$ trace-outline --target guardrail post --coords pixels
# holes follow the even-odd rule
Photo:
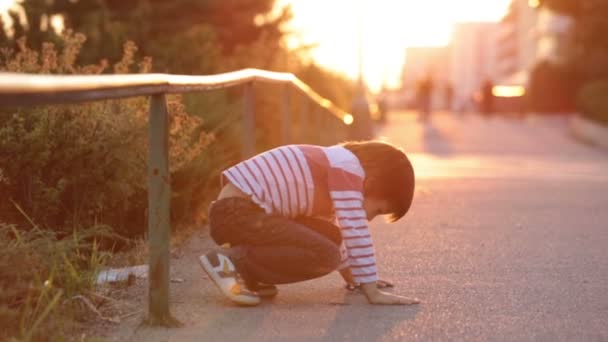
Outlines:
[[[309,142],[310,136],[310,101],[307,96],[302,96],[302,107],[300,111],[299,134],[300,142],[305,143]]]
[[[289,92],[290,88],[290,84],[285,84],[283,91],[283,107],[282,130],[282,144],[289,144],[291,141],[291,124],[292,126],[291,118],[290,103]]]
[[[340,125],[339,126],[340,136],[340,140],[343,141],[349,140],[349,136],[348,135],[350,126],[347,125],[342,121]]]
[[[149,290],[148,294],[149,306],[148,324],[154,325],[175,326],[179,323],[171,317],[169,309],[169,269],[170,217],[170,201],[171,189],[169,169],[168,115],[164,93],[151,96],[149,118],[149,150],[148,173],[148,229],[149,251]]]
[[[318,119],[319,115],[318,111],[318,106],[314,105],[311,111],[310,120],[310,136],[309,134],[310,143],[317,144],[319,144],[319,132]]]
[[[298,121],[300,143],[304,143],[308,142],[308,133],[310,122],[310,101],[307,96],[302,96],[302,108],[300,108],[300,117]]]
[[[323,112],[322,107],[317,106],[314,116],[314,129],[316,133],[315,135],[315,139],[317,144],[323,144]]]
[[[330,117],[331,113],[326,109],[322,108],[320,112],[320,137],[321,143],[325,145],[330,144],[332,137],[328,134],[326,133],[330,131]]]
[[[253,82],[249,82],[244,85],[244,97],[243,101],[244,105],[243,128],[243,144],[242,155],[243,159],[247,159],[255,154],[255,136],[254,132],[255,128],[254,119],[254,95]]]

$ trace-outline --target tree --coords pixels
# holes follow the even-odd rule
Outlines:
[[[312,88],[320,95],[332,101],[337,106],[342,109],[349,109],[356,91],[356,83],[340,74],[328,70],[313,63],[308,63],[303,65],[296,73],[297,77]]]
[[[546,7],[556,12],[572,16],[578,16],[582,7],[581,4],[581,0],[542,0],[541,5]]]
[[[282,12],[271,15],[276,0],[133,0],[129,1],[119,0],[28,0],[22,4],[27,14],[28,28],[18,24],[18,31],[27,31],[28,39],[32,44],[37,45],[51,36],[53,32],[41,31],[41,22],[51,15],[60,14],[64,17],[66,27],[85,34],[89,39],[84,49],[90,56],[80,56],[92,62],[102,57],[112,57],[120,54],[121,42],[127,39],[135,41],[144,55],[168,39],[177,39],[181,36],[190,32],[192,28],[205,25],[214,29],[216,38],[222,49],[224,55],[231,55],[237,47],[250,45],[264,36],[277,42],[283,37],[281,26],[292,17],[289,7],[284,8]]]
[[[582,56],[581,61],[581,65],[586,78],[589,80],[608,79],[608,2],[601,0],[587,0],[583,3],[581,12],[578,18],[577,27],[577,38],[580,43],[581,52]]]
[[[532,71],[530,77],[530,82],[528,91],[529,109],[536,112],[549,112],[553,113],[566,112],[572,112],[576,110],[576,95],[580,86],[579,77],[580,73],[570,65],[554,65],[547,61],[542,61],[535,66]]]
[[[576,22],[575,27],[575,42],[577,53],[576,59],[578,66],[586,79],[590,81],[592,80],[608,78],[608,2],[604,0],[544,0],[542,4],[553,11],[574,17]]]

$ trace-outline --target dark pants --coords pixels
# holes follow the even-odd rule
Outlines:
[[[336,270],[340,263],[340,255],[339,246],[342,240],[339,228],[326,220],[304,217],[293,220],[277,215],[268,215],[258,206],[246,198],[227,198],[213,202],[209,213],[210,235],[218,245],[229,243],[232,247],[229,253],[237,269],[250,286],[253,281],[268,284],[279,284],[292,283],[317,278]]]

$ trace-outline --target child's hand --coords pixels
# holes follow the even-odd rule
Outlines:
[[[389,281],[381,280],[379,279],[376,283],[378,289],[386,288],[390,288],[394,287],[393,283]]]
[[[377,284],[371,283],[367,283],[365,284],[361,284],[361,287],[367,298],[370,304],[391,305],[408,305],[419,304],[421,300],[407,298],[402,296],[396,295],[378,290]]]

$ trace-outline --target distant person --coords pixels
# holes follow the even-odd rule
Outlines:
[[[372,138],[374,134],[374,125],[373,125],[370,105],[368,99],[364,93],[360,93],[354,97],[352,101],[351,112],[354,118],[354,122],[349,127],[349,140],[368,140]]]
[[[446,110],[451,111],[453,108],[453,89],[452,85],[448,83],[445,87],[445,102]]]
[[[489,116],[493,114],[495,109],[494,108],[494,96],[493,91],[494,85],[491,80],[488,79],[482,84],[480,109],[482,114]]]
[[[387,97],[385,93],[380,93],[380,94],[377,98],[377,102],[379,118],[379,122],[382,123],[386,123],[387,119],[388,111],[388,101]]]
[[[277,284],[288,284],[317,278],[339,270],[349,290],[360,288],[370,304],[418,304],[418,300],[404,297],[380,290],[393,284],[379,279],[374,249],[367,222],[379,215],[386,215],[389,222],[397,221],[407,213],[411,205],[414,191],[414,171],[408,158],[402,150],[384,142],[374,141],[348,142],[328,147],[309,145],[286,145],[262,153],[227,169],[222,174],[223,187],[216,201],[212,202],[209,212],[209,232],[214,242],[226,248],[219,248],[199,257],[200,263],[211,279],[228,299],[240,305],[258,305],[261,301],[260,297],[271,297],[277,295]]]
[[[418,85],[417,92],[418,108],[419,116],[424,122],[428,121],[431,114],[431,105],[433,86],[433,81],[430,75],[420,81]]]

